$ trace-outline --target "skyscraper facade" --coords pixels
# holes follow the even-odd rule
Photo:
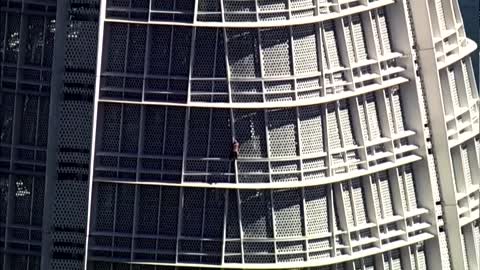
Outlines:
[[[479,184],[480,172],[479,97],[469,56],[477,47],[466,36],[457,0],[112,0],[2,1],[0,119],[1,123],[0,152],[0,262],[4,269],[73,269],[114,270],[204,268],[231,269],[478,269],[480,262]]]

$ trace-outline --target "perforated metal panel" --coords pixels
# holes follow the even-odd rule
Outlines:
[[[404,122],[405,120],[403,114],[403,110],[402,103],[400,97],[400,91],[397,90],[399,89],[392,89],[391,95],[392,101],[393,112],[395,116],[396,131],[399,132],[403,131],[405,129],[404,126]]]
[[[299,120],[300,124],[299,129],[302,146],[301,150],[303,154],[309,154],[320,153],[325,151],[324,147],[323,128],[322,112],[320,107],[312,107],[307,107],[299,108]]]
[[[315,29],[316,25],[305,25],[307,26],[292,27],[293,39],[293,46],[294,50],[293,53],[295,57],[295,70],[296,74],[311,73],[319,71],[319,57],[317,48],[319,48],[318,42],[319,38]]]
[[[354,33],[356,32],[352,32],[351,20],[352,19],[348,17],[343,19],[343,28],[345,37],[346,47],[348,53],[349,61],[353,63],[354,62],[356,62],[355,49],[353,44],[354,40]],[[360,23],[357,17],[357,22],[356,20],[357,25]]]
[[[285,28],[279,28],[277,29],[266,29],[260,31],[259,36],[261,39],[261,48],[263,64],[263,68],[264,76],[268,77],[273,76],[287,76],[291,74],[292,67],[290,61],[290,51],[292,46],[290,42],[290,34],[289,29]]]
[[[292,109],[286,110],[277,110],[267,111],[268,119],[268,135],[270,154],[271,157],[278,157],[297,156],[298,154],[297,146],[298,142],[298,128],[296,122],[292,121],[292,119],[297,119],[296,111]]]
[[[281,190],[273,192],[273,204],[275,223],[275,233],[277,237],[289,237],[300,236],[304,235],[304,230],[302,210],[303,206],[302,201],[301,190]]]
[[[327,120],[328,140],[329,148],[333,149],[337,148],[341,148],[341,137],[339,127],[338,128],[339,123],[336,108],[338,107],[334,104],[329,104],[327,108],[327,117],[326,115]]]
[[[351,226],[355,226],[355,220],[353,210],[356,207],[353,205],[353,201],[351,193],[351,182],[347,182],[341,185],[344,204],[343,206],[345,210],[346,220],[348,225]]]
[[[388,28],[388,24],[385,12],[385,10],[381,8],[382,9],[378,9],[378,19],[379,29],[380,31],[384,54],[390,53],[392,51],[390,42],[390,32]]]
[[[361,182],[359,178],[352,180],[351,184],[352,192],[352,199],[354,206],[356,218],[356,225],[366,223],[368,223],[368,219],[367,209],[365,205],[365,198],[366,198],[363,187]]]
[[[381,217],[382,216],[381,203],[379,192],[377,177],[372,177],[371,182],[371,188],[374,206],[377,217]]]
[[[355,45],[356,55],[356,61],[360,61],[368,59],[367,58],[367,54],[363,27],[361,19],[359,15],[355,15],[351,17],[352,25],[352,30],[353,40]]]
[[[235,121],[235,135],[234,135],[241,145],[240,155],[247,157],[265,157],[267,154],[265,132],[266,134],[265,125],[265,117],[263,111],[255,111],[251,112],[247,111],[234,111],[234,118],[238,120]]]
[[[438,23],[440,27],[441,30],[446,30],[447,26],[446,25],[446,21],[444,11],[443,1],[441,0],[436,0],[434,5],[435,5],[437,20],[438,18]]]
[[[385,100],[386,112],[388,123],[389,128],[391,132],[395,132],[395,123],[393,110],[392,106],[392,102],[390,98],[390,93],[387,89],[384,94],[385,94]]]
[[[393,210],[392,193],[392,189],[391,189],[388,175],[386,172],[382,172],[378,174],[378,178],[381,196],[382,198],[383,216],[386,217],[393,216],[394,214]]]
[[[480,223],[477,221],[473,223],[473,238],[475,246],[475,248],[477,256],[480,256]]]
[[[312,235],[319,234],[325,232],[329,232],[331,229],[329,225],[329,220],[332,218],[328,216],[332,214],[328,211],[328,187],[324,186],[318,188],[309,188],[305,189],[305,210],[306,220],[308,231],[307,230],[308,235]]]
[[[343,146],[346,147],[350,146],[357,145],[356,140],[355,141],[353,130],[354,130],[351,119],[351,111],[350,107],[348,103],[342,100],[339,104],[339,115],[340,125],[342,128]]]
[[[376,98],[374,94],[369,94],[365,96],[366,102],[366,110],[368,118],[368,120],[370,135],[369,139],[372,140],[376,139],[382,136],[380,126],[378,114]],[[364,117],[363,114],[362,117]]]
[[[415,191],[414,180],[414,175],[411,166],[407,166],[403,169],[405,169],[404,174],[405,183],[406,187],[405,191],[408,195],[409,209],[416,209],[417,207],[417,196]]]
[[[335,25],[332,21],[327,21],[323,23],[324,39],[324,49],[325,53],[323,55],[328,58],[329,63],[328,68],[330,69],[341,66],[340,57],[339,52],[337,46],[337,31]]]
[[[272,207],[271,203],[270,191],[260,191],[256,192],[254,191],[249,191],[240,193],[241,207],[241,211],[246,213],[252,211],[250,215],[242,215],[242,229],[244,237],[248,238],[252,238],[273,237],[273,232],[272,214],[271,207]]]
[[[459,107],[460,106],[460,102],[458,93],[457,86],[455,80],[455,69],[452,67],[447,70],[448,79],[450,90],[452,97],[453,104],[455,107]]]
[[[465,89],[466,95],[469,100],[473,99],[474,92],[473,94],[472,89],[472,84],[471,86],[469,71],[468,73],[467,61],[463,60],[461,62],[461,67],[463,78],[464,83],[465,85]]]
[[[462,229],[461,236],[461,244],[463,256],[463,260],[464,264],[466,270],[470,269],[466,246],[465,233],[464,229],[463,231]]]
[[[422,246],[422,249],[418,249],[417,252],[417,261],[418,269],[420,270],[427,269],[426,259],[425,252]]]
[[[441,258],[442,262],[442,267],[445,269],[451,269],[451,263],[447,241],[447,236],[445,231],[440,231],[439,235],[439,239],[440,249],[442,256]]]
[[[228,53],[229,67],[232,77],[254,77],[260,75],[260,67],[258,45],[258,30],[248,29],[243,31],[239,30],[234,31],[232,30],[227,31],[228,44]]]
[[[467,145],[464,145],[460,147],[460,152],[462,163],[463,170],[463,174],[464,180],[467,185],[473,185],[472,179],[472,175],[471,170],[473,167],[470,163],[468,150]]]
[[[380,36],[378,24],[378,17],[377,12],[372,12],[371,15],[372,30],[373,34],[373,39],[377,52],[381,54],[382,52],[382,45],[380,40]]]

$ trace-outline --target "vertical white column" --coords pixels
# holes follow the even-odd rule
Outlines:
[[[106,1],[100,1],[99,17],[98,36],[97,56],[96,75],[94,98],[93,104],[92,131],[92,140],[90,156],[89,177],[88,198],[86,238],[85,247],[84,266],[84,270],[87,270],[88,266],[88,250],[90,237],[90,233],[92,220],[92,198],[94,173],[94,160],[96,148],[97,125],[98,111],[98,104],[99,98],[100,82],[103,51],[103,40],[105,23]],[[68,1],[62,0],[57,0],[58,3],[65,3]]]
[[[435,116],[430,118],[430,123],[432,130],[436,130],[431,135],[434,146],[433,149],[438,165],[442,197],[444,202],[444,210],[445,228],[448,233],[448,243],[453,269],[464,269],[464,265],[462,253],[460,224],[458,218],[459,216],[455,191],[455,180],[453,172],[453,166],[448,143],[448,138],[443,100],[441,91],[442,87],[438,70],[437,57],[434,46],[434,36],[439,34],[435,32],[436,18],[431,16],[430,11],[431,9],[427,1],[415,1],[409,0],[412,7],[413,19],[417,40],[416,44],[426,91],[429,115]],[[436,255],[430,253],[427,258]]]

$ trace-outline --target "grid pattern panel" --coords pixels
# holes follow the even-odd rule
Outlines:
[[[449,250],[447,242],[447,236],[445,231],[440,231],[439,235],[439,239],[440,249],[442,257],[441,257],[443,269],[451,269],[451,263]]]
[[[308,225],[308,235],[314,235],[330,231],[329,230],[329,219],[330,217],[328,209],[328,205],[327,186],[322,186],[318,188],[309,188],[305,189],[305,209],[306,221]]]
[[[327,120],[328,140],[329,148],[333,149],[337,148],[341,148],[341,138],[340,131],[338,127],[339,122],[338,120],[336,108],[335,104],[329,104],[327,107]]]
[[[436,0],[434,4],[436,9],[436,14],[440,28],[440,30],[446,30],[447,28],[445,16],[443,2],[442,0]]]
[[[290,52],[291,48],[290,39],[290,32],[285,28],[281,28],[277,29],[268,29],[260,32],[261,44],[262,48],[261,49],[263,61],[263,65],[264,75],[268,77],[273,76],[283,76],[291,74]]]
[[[378,180],[377,182],[377,177],[372,177],[371,180],[371,188],[374,204],[375,212],[377,217],[382,217],[381,202],[378,185],[377,186]]]
[[[302,223],[302,206],[301,195],[300,190],[285,190],[273,191],[273,205],[275,220],[275,232],[277,237],[286,237],[301,236],[304,234],[303,231],[304,226]]]
[[[462,230],[461,235],[461,244],[463,256],[464,267],[465,265],[466,269],[466,270],[470,269],[469,266],[467,255],[466,245],[465,238],[465,232],[466,231]]]
[[[358,97],[357,100],[358,115],[360,122],[362,134],[364,140],[369,140],[369,128],[367,120],[368,116],[365,104],[367,104],[366,103],[363,97]]]
[[[461,66],[464,84],[465,84],[465,90],[468,100],[472,100],[474,95],[472,89],[473,89],[470,81],[470,77],[468,71],[467,64],[468,63],[464,60],[461,61]]]
[[[112,24],[110,27],[111,34],[110,37],[111,41],[110,42],[110,46],[108,50],[108,58],[106,70],[112,72],[125,72],[125,65],[126,43],[122,41],[126,39],[128,31],[128,25],[122,24]]]
[[[247,157],[259,157],[266,156],[267,153],[265,137],[265,121],[264,112],[258,111],[251,112],[245,111],[238,111],[234,112],[236,121],[235,126],[235,130],[236,138],[241,145],[240,155]]]
[[[258,48],[258,34],[256,30],[247,29],[243,31],[237,30],[235,31],[231,30],[227,31],[228,45],[228,56],[230,72],[232,77],[255,77],[260,75],[260,69],[259,62],[260,60]]]
[[[353,39],[355,44],[356,52],[356,60],[359,61],[366,60],[367,58],[367,54],[365,41],[363,27],[362,22],[360,16],[356,15],[352,17],[352,23]]]
[[[297,119],[296,110],[288,109],[290,110],[282,110],[268,111],[268,137],[270,144],[270,153],[272,157],[277,157],[296,156],[297,154],[297,125],[292,123],[292,119]]]
[[[183,195],[184,197],[182,213],[182,236],[190,236],[197,237],[201,236],[203,223],[202,221],[205,201],[205,190],[201,189],[186,189]]]
[[[395,133],[399,133],[405,130],[404,123],[405,120],[403,116],[403,105],[400,96],[400,92],[398,87],[393,87],[385,92],[386,94],[386,99],[387,113],[389,116],[389,121],[391,130]]]
[[[293,34],[293,38],[295,61],[295,72],[298,74],[306,73],[310,73],[319,71],[318,58],[318,49],[319,45],[317,43],[318,38],[315,30],[315,26],[311,25],[306,25],[292,28]]]
[[[471,169],[472,168],[470,163],[467,145],[464,145],[460,147],[460,152],[463,170],[463,176],[465,181],[467,185],[469,185],[473,186],[472,176]]]
[[[449,68],[447,72],[449,85],[452,96],[452,100],[455,107],[460,107],[460,103],[458,91],[457,86],[455,80],[455,71],[453,67],[451,68]]]
[[[138,213],[138,224],[136,230],[137,233],[144,234],[157,234],[158,218],[159,211],[160,203],[159,205],[160,193],[160,189],[153,187],[147,186],[143,186],[139,188],[138,195],[138,202],[144,210]]]
[[[352,190],[352,199],[354,206],[356,217],[356,224],[363,224],[368,222],[367,217],[368,219],[367,207],[366,209],[365,200],[365,196],[363,187],[360,179],[356,179],[352,180],[351,184]]]
[[[323,55],[329,56],[328,57],[328,61],[329,63],[328,68],[331,69],[335,67],[340,67],[341,65],[340,56],[337,43],[338,42],[337,35],[338,35],[337,30],[333,21],[327,21],[323,23],[324,38],[325,42],[324,45],[324,49],[325,53]]]
[[[369,94],[365,96],[366,100],[366,109],[368,117],[368,121],[370,134],[369,140],[373,140],[382,137],[381,134],[380,124],[378,114],[377,104],[376,99],[374,94]]]
[[[303,154],[308,154],[319,153],[324,152],[323,125],[322,118],[322,112],[319,107],[307,107],[299,108],[299,117],[300,125],[299,129],[300,133],[300,137],[302,142],[302,148],[301,150]]]
[[[378,178],[380,190],[380,193],[382,197],[382,203],[384,215],[382,216],[384,217],[394,216],[393,210],[391,194],[392,193],[389,181],[389,178],[386,172],[383,172],[378,174]]]
[[[388,28],[388,24],[386,16],[385,11],[384,9],[378,9],[378,18],[379,28],[381,36],[383,48],[383,53],[386,54],[391,52],[392,51],[390,41],[390,33]]]
[[[145,46],[147,37],[146,33],[147,27],[143,25],[132,25],[129,29],[129,33],[128,35],[129,39],[128,43],[127,60],[126,72],[136,74],[143,74],[144,70],[144,61],[139,60],[144,59],[145,51]]]
[[[353,209],[354,209],[353,201],[351,191],[351,183],[350,181],[343,184],[342,185],[342,192],[345,212],[347,224],[350,226],[355,226],[355,222]]]
[[[343,27],[345,38],[346,47],[350,63],[351,62],[352,63],[356,62],[355,54],[354,41],[354,32],[352,32],[352,27],[351,18],[348,17],[343,19]],[[356,20],[357,26],[359,22],[357,17],[357,22]]]
[[[473,238],[475,246],[477,256],[480,256],[480,222],[478,221],[477,221],[473,223]]]
[[[262,191],[255,192],[254,190],[250,192],[243,192],[240,194],[241,204],[241,209],[243,213],[253,213],[249,215],[242,215],[242,229],[244,237],[249,238],[253,238],[272,237],[273,235],[272,217],[270,192]]]
[[[406,188],[405,190],[406,194],[408,194],[409,209],[416,209],[417,207],[417,202],[415,189],[414,182],[414,176],[412,168],[410,166],[406,166],[405,168],[404,166],[404,176]]]
[[[372,22],[371,20],[372,25],[372,29],[374,41],[378,53],[382,53],[382,46],[380,42],[380,36],[378,24],[378,17],[377,12],[373,12],[372,11],[371,16]]]
[[[354,138],[352,122],[350,108],[349,104],[345,101],[340,101],[339,104],[339,124],[342,129],[343,145],[344,147],[349,146],[355,145],[357,144],[355,138]]]

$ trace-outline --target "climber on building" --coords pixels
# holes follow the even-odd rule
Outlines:
[[[234,138],[233,139],[232,146],[230,155],[230,159],[234,159],[234,160],[238,159],[240,146],[239,142]]]

